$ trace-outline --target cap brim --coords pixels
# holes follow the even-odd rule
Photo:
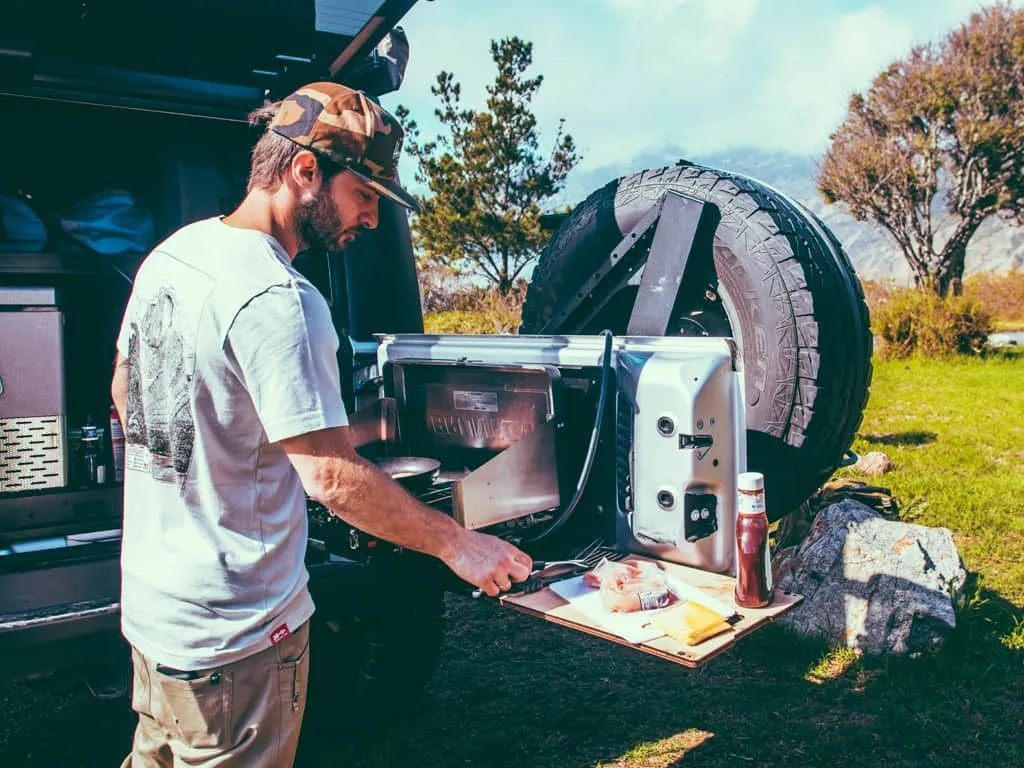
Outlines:
[[[360,178],[380,194],[392,200],[402,206],[415,212],[420,212],[420,207],[416,199],[394,181],[372,177],[350,167],[349,170]]]

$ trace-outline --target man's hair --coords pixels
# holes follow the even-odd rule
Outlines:
[[[262,132],[260,137],[253,148],[247,190],[261,189],[273,191],[281,184],[294,158],[303,148],[295,142],[268,129],[271,121],[280,107],[281,101],[267,104],[251,112],[248,117],[250,126]],[[316,153],[319,168],[325,182],[342,169],[341,167]]]

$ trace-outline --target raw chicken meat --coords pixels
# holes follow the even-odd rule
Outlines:
[[[613,612],[632,612],[666,607],[677,600],[669,588],[665,575],[654,563],[632,559],[618,562],[604,560],[591,571],[584,575],[584,583],[601,589],[602,601],[606,609]]]

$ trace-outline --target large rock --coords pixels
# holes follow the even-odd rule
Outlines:
[[[959,601],[967,576],[950,530],[890,521],[860,502],[847,499],[826,507],[817,515],[803,543],[777,553],[774,564],[778,586],[785,590],[802,594],[805,602],[781,620],[801,634],[820,636],[867,653],[913,654],[939,647],[955,627],[954,605]]]

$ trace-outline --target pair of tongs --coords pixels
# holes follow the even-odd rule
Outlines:
[[[604,559],[615,560],[621,559],[626,556],[612,547],[602,545],[601,540],[596,539],[569,559],[548,561],[538,560],[533,561],[533,575],[546,570],[568,566],[587,569],[595,567]]]
[[[625,558],[628,554],[617,551],[612,547],[602,545],[601,540],[597,539],[570,559],[545,561],[546,560],[533,560],[530,576],[522,582],[512,585],[510,592],[524,592],[528,594],[538,591],[555,582],[593,568],[600,564],[602,560],[617,561]],[[483,589],[477,589],[472,592],[474,599],[484,595]]]

